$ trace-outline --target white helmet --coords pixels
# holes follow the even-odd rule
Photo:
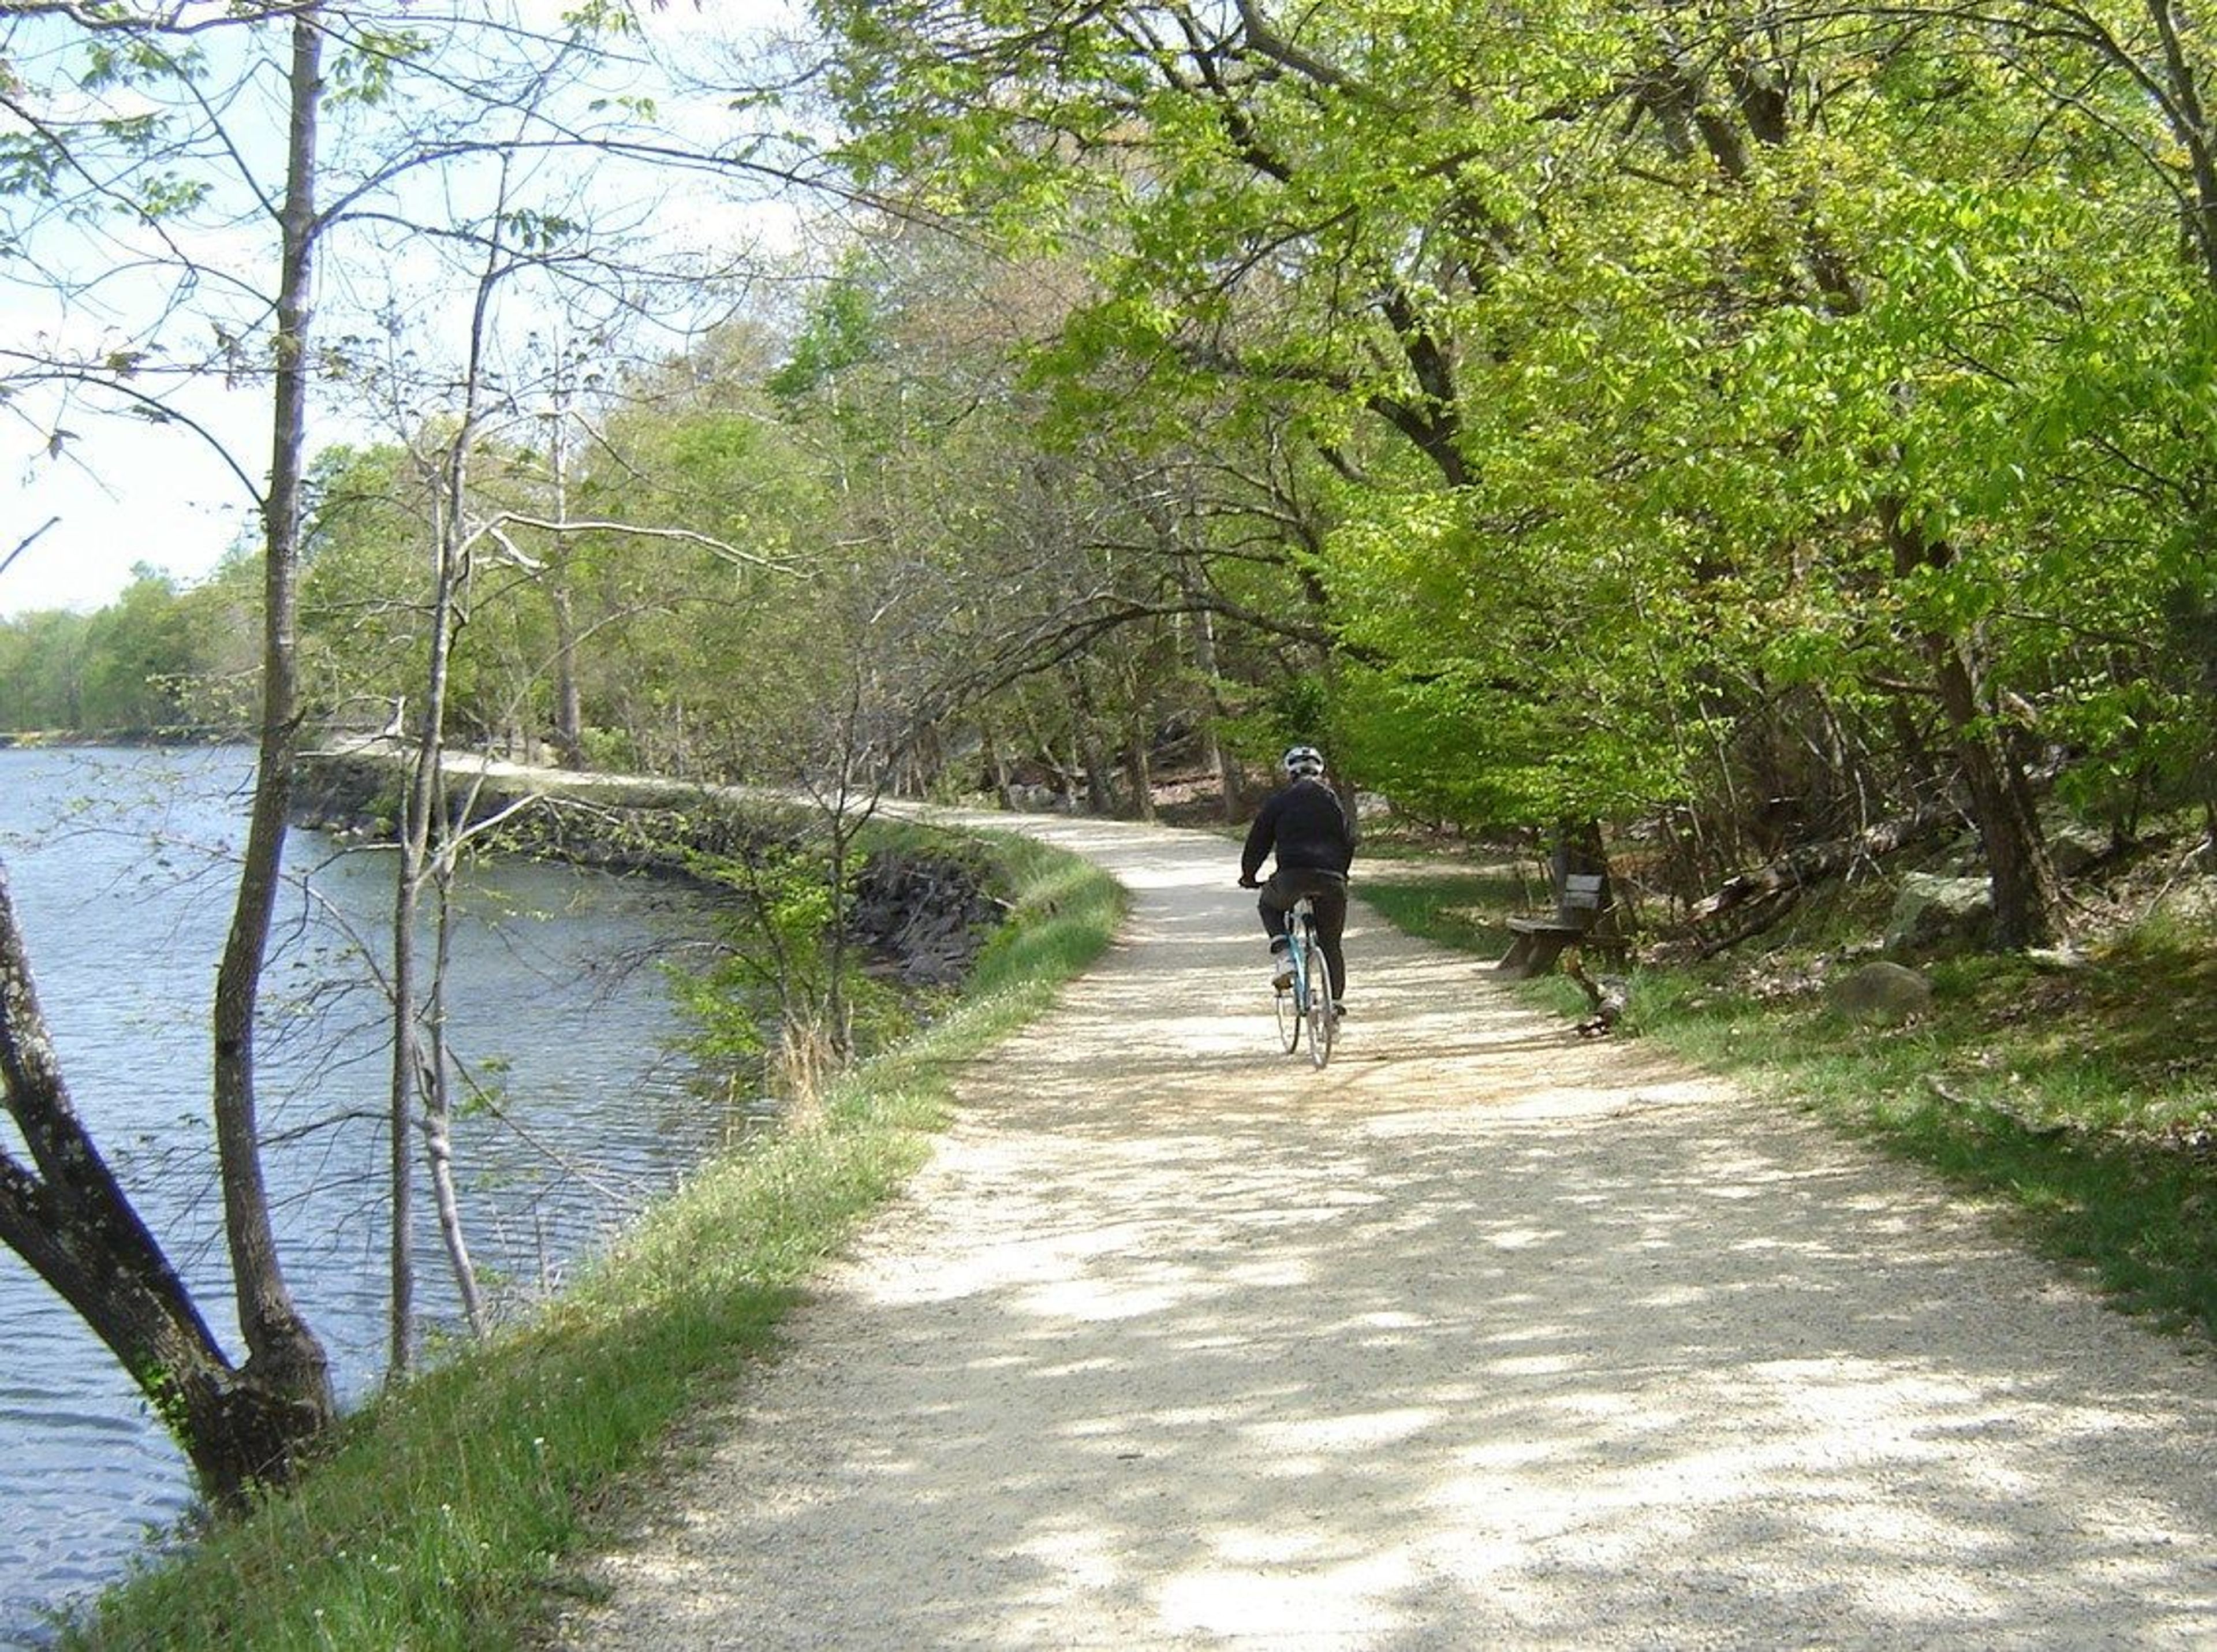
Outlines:
[[[1288,779],[1319,777],[1324,773],[1325,766],[1323,756],[1316,747],[1305,745],[1297,745],[1288,749],[1281,758],[1281,770]]]

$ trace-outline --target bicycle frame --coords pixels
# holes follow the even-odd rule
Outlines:
[[[1321,1000],[1312,991],[1312,972],[1325,968],[1316,934],[1314,912],[1310,898],[1300,896],[1288,913],[1288,961],[1293,970],[1293,1018],[1289,1029],[1282,1014],[1285,994],[1281,994],[1281,1032],[1288,1055],[1298,1049],[1303,1029],[1306,1029],[1312,1065],[1321,1067],[1328,1061],[1336,1034],[1337,1018],[1330,996],[1330,982],[1325,981]]]
[[[1306,1015],[1308,998],[1307,956],[1314,943],[1313,910],[1308,896],[1300,897],[1288,913],[1288,960],[1294,970],[1293,993],[1297,1012]]]

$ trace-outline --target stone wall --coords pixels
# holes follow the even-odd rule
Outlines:
[[[491,823],[490,848],[620,873],[683,878],[713,892],[722,887],[699,877],[697,861],[702,854],[741,860],[775,846],[799,846],[811,835],[811,812],[799,806],[747,799],[682,783],[495,768],[480,774],[473,760],[460,759],[451,793],[468,799],[471,820]],[[850,886],[849,933],[877,962],[911,985],[939,987],[958,983],[1004,915],[985,854],[957,840],[928,850],[905,840],[891,847],[868,847]],[[390,842],[398,833],[404,773],[399,752],[381,748],[304,754],[297,769],[291,817],[294,825],[368,842]]]

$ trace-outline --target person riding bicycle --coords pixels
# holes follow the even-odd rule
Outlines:
[[[1355,826],[1338,797],[1324,781],[1325,760],[1318,748],[1299,744],[1286,751],[1280,763],[1286,783],[1265,801],[1247,833],[1242,857],[1239,886],[1261,890],[1257,907],[1273,952],[1273,987],[1283,992],[1292,982],[1288,935],[1290,910],[1302,895],[1311,898],[1319,944],[1327,965],[1336,1012],[1343,1011],[1345,970],[1342,940],[1347,913],[1347,879],[1356,845]],[[1277,866],[1267,883],[1257,882],[1261,866],[1275,851]]]

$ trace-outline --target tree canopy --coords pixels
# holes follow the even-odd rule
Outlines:
[[[824,718],[868,695],[880,758],[907,783],[963,790],[1044,785],[1121,809],[1146,807],[1155,764],[1201,765],[1227,789],[1287,739],[1325,741],[1343,777],[1423,816],[1480,831],[1601,830],[1646,888],[1685,903],[1787,847],[1952,808],[1983,842],[2010,940],[2041,939],[2057,921],[2041,813],[2051,795],[2112,828],[2208,795],[2212,571],[2204,542],[2217,193],[2203,116],[2209,52],[2197,17],[2174,5],[1607,6],[1158,4],[818,0],[814,72],[730,97],[734,126],[777,105],[787,173],[847,180],[817,215],[829,252],[783,254],[712,329],[658,351],[604,333],[590,374],[511,382],[516,418],[480,435],[479,505],[517,517],[502,573],[477,586],[454,701],[466,730],[547,734],[579,759],[708,773],[797,775],[818,758]],[[304,621],[321,714],[374,721],[404,694],[430,492],[404,458],[452,416],[420,394],[385,444],[332,447],[317,471]],[[104,625],[29,616],[0,630],[0,678],[12,721],[100,725],[167,601],[157,583]],[[583,245],[584,226],[547,219],[546,246]],[[176,659],[142,681],[195,679]]]

